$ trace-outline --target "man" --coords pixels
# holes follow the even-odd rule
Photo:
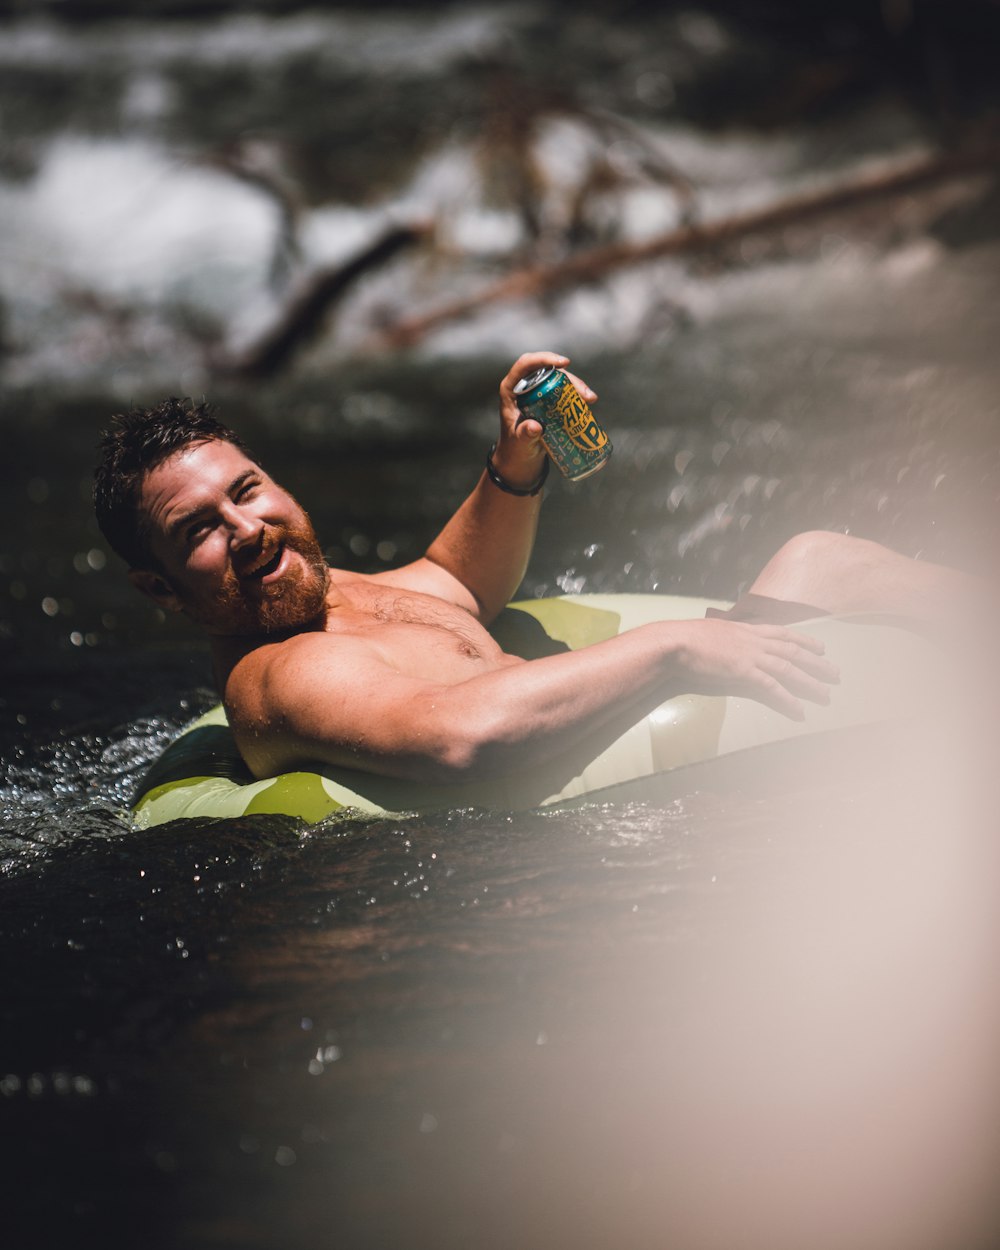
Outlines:
[[[238,746],[252,772],[260,778],[318,762],[403,778],[443,781],[502,775],[564,753],[586,736],[631,710],[638,719],[672,694],[695,692],[746,695],[798,720],[804,717],[803,700],[826,703],[837,674],[816,640],[787,628],[787,622],[826,612],[875,611],[922,615],[958,573],[910,561],[869,542],[835,534],[803,534],[779,551],[729,617],[650,624],[578,651],[527,661],[503,652],[486,628],[520,585],[534,539],[546,462],[539,423],[521,418],[512,394],[517,379],[541,365],[567,366],[568,358],[549,351],[523,354],[500,384],[500,434],[487,471],[423,557],[394,571],[365,575],[327,568],[307,514],[205,409],[170,400],[151,410],[120,415],[105,436],[94,492],[98,518],[108,543],[129,562],[131,582],[166,610],[186,612],[210,638],[216,676]],[[597,398],[584,382],[573,379],[589,401]]]

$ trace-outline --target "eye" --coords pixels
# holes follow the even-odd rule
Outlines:
[[[194,544],[207,535],[211,528],[211,522],[206,517],[191,524],[186,531],[185,538],[189,544]]]
[[[259,488],[260,484],[258,480],[249,480],[241,486],[236,495],[236,501],[244,500],[253,496]]]

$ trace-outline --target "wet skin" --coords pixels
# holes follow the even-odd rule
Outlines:
[[[259,777],[318,762],[420,780],[499,775],[559,754],[625,712],[640,717],[668,697],[684,692],[742,694],[801,720],[804,700],[825,703],[836,674],[816,640],[786,628],[714,621],[657,622],[579,651],[527,662],[503,653],[486,629],[522,580],[535,532],[541,496],[516,496],[499,490],[484,474],[422,558],[390,572],[364,576],[326,568],[308,517],[296,501],[232,444],[216,440],[193,444],[157,465],[145,477],[141,502],[158,568],[131,572],[133,582],[166,609],[189,614],[210,636],[218,681],[237,741],[249,766]],[[543,457],[538,423],[522,420],[512,396],[516,380],[541,364],[566,365],[566,358],[542,351],[521,356],[500,384],[501,433],[494,460],[504,479],[523,489],[537,480]],[[583,381],[573,379],[592,403],[597,397]]]

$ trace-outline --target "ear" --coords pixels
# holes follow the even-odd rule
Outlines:
[[[167,611],[176,612],[182,611],[182,604],[168,582],[162,575],[151,570],[129,569],[128,574],[129,580],[135,588],[150,598],[160,607]]]

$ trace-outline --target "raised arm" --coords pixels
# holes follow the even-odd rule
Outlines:
[[[484,623],[489,623],[514,595],[524,576],[535,538],[542,494],[519,496],[505,492],[492,482],[484,469],[475,488],[427,550],[425,557],[394,571],[376,575],[382,582],[434,594],[465,607]],[[522,354],[500,384],[500,433],[492,462],[503,481],[515,489],[531,490],[541,477],[546,455],[541,439],[541,427],[536,421],[522,419],[512,391],[519,378],[542,365],[566,366],[568,357],[544,351]],[[585,383],[570,375],[591,403],[598,397]]]
[[[314,761],[413,780],[444,781],[503,775],[567,752],[588,734],[627,712],[638,718],[667,698],[683,692],[744,695],[799,720],[804,715],[800,699],[828,703],[826,683],[837,679],[836,669],[821,657],[821,642],[782,627],[699,620],[650,624],[581,650],[530,661],[516,661],[449,685],[401,672],[373,644],[362,638],[339,639],[334,649],[325,634],[305,634],[273,651],[262,647],[236,668],[226,693],[227,708],[243,756],[257,776],[266,776]]]

